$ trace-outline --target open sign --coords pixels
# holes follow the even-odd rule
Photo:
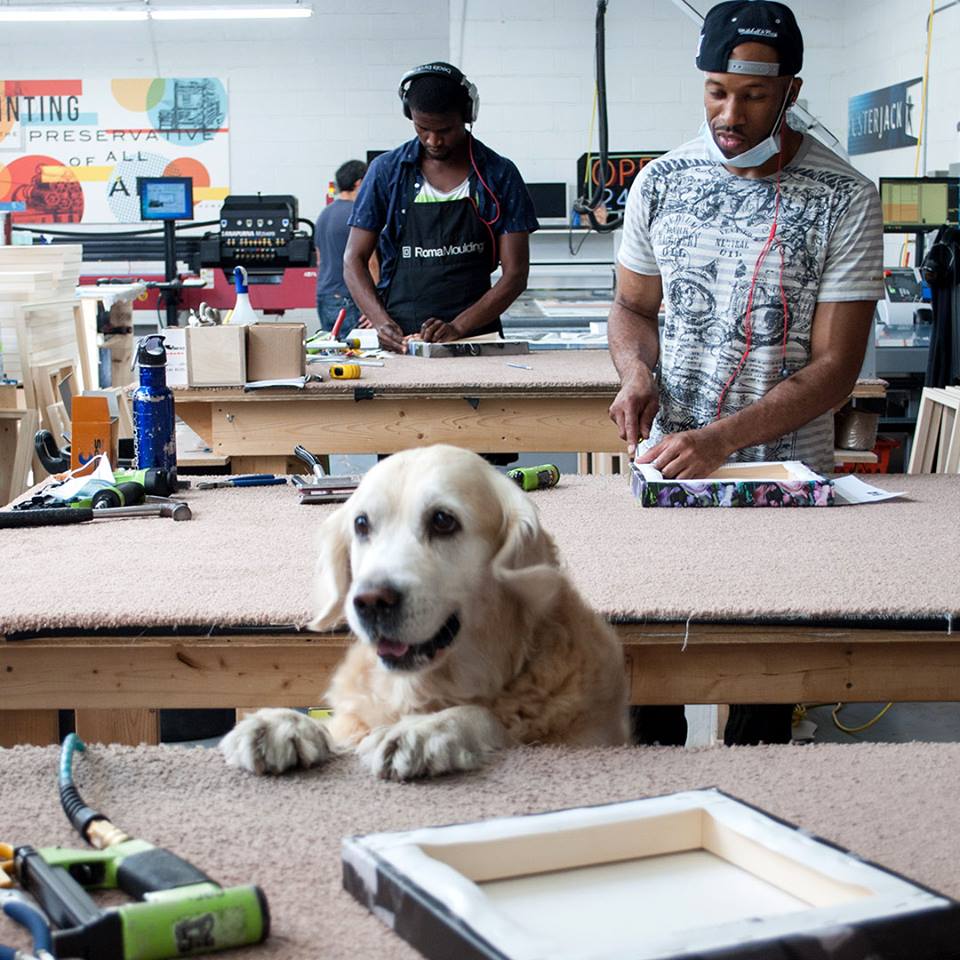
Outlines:
[[[603,205],[613,212],[621,212],[625,209],[628,192],[637,175],[648,162],[662,155],[665,151],[628,151],[608,153],[606,170],[603,179],[604,186]],[[577,193],[587,192],[591,197],[600,182],[600,157],[591,153],[589,189],[584,189],[587,154],[583,153],[577,160]]]

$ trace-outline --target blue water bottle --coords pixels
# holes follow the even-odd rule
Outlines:
[[[157,468],[166,471],[171,478],[176,478],[176,450],[174,400],[172,392],[166,384],[166,353],[163,335],[151,335],[141,339],[138,345],[137,360],[140,371],[140,384],[132,396],[132,411],[134,434],[135,468],[140,469]]]

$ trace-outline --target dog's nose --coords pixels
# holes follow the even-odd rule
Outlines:
[[[403,598],[401,593],[390,585],[387,584],[369,588],[357,593],[353,600],[354,606],[359,616],[366,622],[383,621],[393,618],[399,613]]]

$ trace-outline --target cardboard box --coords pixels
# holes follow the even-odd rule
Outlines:
[[[773,958],[871,960],[908,960],[955,957],[960,920],[960,904],[714,789],[597,806],[347,838],[342,847],[343,887],[426,958],[470,958],[474,960],[709,960],[769,960]]]
[[[306,329],[303,324],[289,323],[258,323],[247,327],[247,381],[256,381],[295,378],[305,375],[305,341]]]
[[[247,327],[240,325],[215,325],[200,327],[188,327],[186,331],[188,383],[192,387],[215,386],[242,386],[246,381],[246,343]]]
[[[119,422],[116,412],[111,413],[109,396],[80,396],[72,398],[71,415],[71,468],[76,469],[100,454],[107,454],[112,466],[116,469],[118,457]]]
[[[631,463],[631,484],[634,495],[644,507],[812,507],[833,505],[834,495],[831,481],[816,473],[799,461],[739,463],[725,464],[709,477],[693,480],[667,479],[650,464]]]
[[[180,388],[189,386],[187,363],[186,340],[187,328],[168,328],[163,329],[164,345],[167,353],[166,376],[167,387]]]

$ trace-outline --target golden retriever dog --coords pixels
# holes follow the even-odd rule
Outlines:
[[[322,723],[291,709],[263,709],[240,722],[220,743],[228,763],[259,774],[322,764],[335,752],[353,750],[377,777],[404,780],[478,768],[494,751],[515,744],[616,745],[628,740],[627,686],[621,645],[612,630],[580,597],[559,565],[556,546],[541,526],[532,498],[474,452],[440,445],[396,453],[371,469],[349,500],[327,518],[320,529],[313,630],[329,630],[345,619],[357,638],[334,675],[325,702],[332,710],[332,719]]]

